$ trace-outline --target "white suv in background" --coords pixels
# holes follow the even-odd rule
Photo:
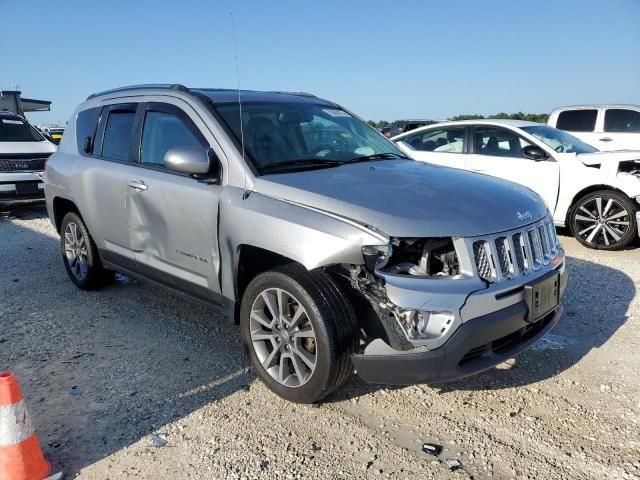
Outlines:
[[[46,161],[51,154],[56,151],[56,146],[45,138],[33,127],[21,117],[11,112],[0,112],[0,207],[20,205],[44,202],[44,185],[42,177]]]
[[[640,105],[610,105],[585,105],[561,107],[552,111],[547,123],[551,126],[568,132],[602,151],[624,150],[629,149],[640,150]]]

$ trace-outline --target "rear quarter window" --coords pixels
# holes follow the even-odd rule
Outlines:
[[[76,121],[76,128],[77,148],[80,153],[86,153],[90,154],[93,153],[93,148],[98,120],[101,108],[93,108],[91,109],[85,110],[78,113]],[[89,147],[88,151],[85,150],[85,145]],[[90,138],[89,143],[87,144],[87,138]]]
[[[558,117],[556,128],[562,130],[578,132],[594,132],[598,111],[595,109],[584,109],[582,110],[569,110],[561,112]]]

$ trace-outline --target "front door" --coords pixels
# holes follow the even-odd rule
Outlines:
[[[532,144],[514,132],[504,128],[489,126],[478,126],[473,128],[471,136],[472,140],[472,149],[467,161],[469,170],[494,176],[513,181],[529,187],[540,195],[544,200],[551,212],[554,211],[558,197],[559,181],[559,164],[553,159],[536,161],[525,158],[522,151],[523,147]]]
[[[127,212],[129,221],[130,245],[135,254],[138,272],[170,287],[176,288],[208,301],[215,301],[220,290],[218,274],[220,264],[217,231],[217,221],[220,186],[200,181],[188,175],[169,171],[164,166],[164,154],[173,147],[198,147],[208,151],[210,145],[186,112],[190,107],[180,108],[176,105],[160,103],[148,103],[139,113],[138,164],[137,171],[128,178]]]

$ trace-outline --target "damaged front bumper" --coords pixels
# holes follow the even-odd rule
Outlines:
[[[381,340],[376,340],[369,345],[363,354],[352,354],[352,362],[359,376],[365,381],[370,383],[404,385],[420,383],[434,383],[448,381],[475,374],[492,367],[522,352],[542,337],[557,324],[562,314],[562,306],[558,305],[553,309],[539,318],[531,319],[524,292],[525,285],[514,289],[497,291],[489,288],[469,295],[460,311],[459,319],[445,341],[436,347],[418,347],[407,350],[395,350]],[[559,273],[560,285],[560,298],[566,288],[567,275],[564,262],[554,270]]]

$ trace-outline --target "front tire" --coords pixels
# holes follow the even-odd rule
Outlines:
[[[625,195],[612,190],[603,190],[587,194],[576,201],[570,212],[570,226],[573,236],[582,244],[590,248],[604,250],[619,250],[626,247],[635,240],[638,234],[635,213],[636,215],[637,208],[633,201]]]
[[[96,246],[87,229],[81,217],[77,213],[71,212],[65,215],[61,224],[60,235],[61,252],[66,271],[73,283],[82,290],[95,290],[104,284],[113,277],[113,272],[104,269],[100,260]]]
[[[299,403],[313,403],[319,401],[343,385],[354,371],[349,356],[355,351],[357,339],[357,323],[353,309],[337,284],[328,274],[320,270],[308,271],[299,265],[288,265],[259,275],[250,282],[243,295],[240,315],[240,326],[243,342],[252,365],[258,376],[274,393],[287,400]]]

